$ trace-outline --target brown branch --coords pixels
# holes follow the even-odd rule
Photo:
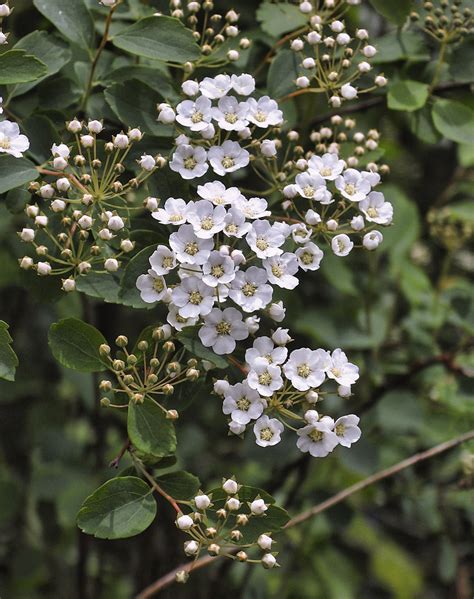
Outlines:
[[[291,528],[315,516],[341,502],[354,494],[375,483],[392,476],[420,462],[424,461],[449,450],[463,443],[474,439],[474,429],[459,436],[435,446],[430,449],[416,454],[386,469],[380,471],[349,487],[317,505],[301,513],[290,520],[285,527],[285,529]],[[137,595],[135,599],[148,599],[175,582],[175,575],[181,571],[190,572],[207,566],[219,558],[217,557],[205,556],[193,562],[182,564],[147,587]]]

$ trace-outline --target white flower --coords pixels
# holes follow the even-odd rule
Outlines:
[[[349,168],[344,172],[342,176],[338,176],[335,181],[335,185],[336,187],[344,197],[354,202],[359,202],[365,199],[367,195],[370,191],[371,185],[367,178],[363,177],[361,173],[355,169]]]
[[[243,425],[236,422],[232,420],[230,420],[228,424],[229,429],[232,434],[237,435],[241,435],[246,429],[246,425]]]
[[[290,353],[289,360],[283,367],[284,374],[291,382],[294,387],[301,391],[306,391],[310,389],[319,387],[324,381],[326,377],[325,370],[330,361],[330,357],[327,351],[321,349],[315,350],[311,350],[307,348],[301,348]]]
[[[68,191],[70,189],[71,185],[68,178],[66,177],[62,177],[57,180],[56,185],[59,191],[64,192]]]
[[[211,287],[217,287],[218,285],[230,283],[235,277],[235,267],[232,258],[215,250],[210,253],[209,258],[203,266],[203,275],[202,279],[205,284]]]
[[[323,257],[323,252],[317,245],[312,242],[309,242],[302,247],[297,249],[295,253],[298,263],[302,270],[306,271],[311,270],[315,270],[319,269],[321,261]]]
[[[338,418],[334,425],[334,431],[338,438],[339,444],[345,447],[351,447],[351,444],[356,442],[360,439],[361,431],[358,425],[360,419],[355,415],[351,414]]]
[[[194,524],[194,522],[191,516],[187,515],[182,515],[177,518],[176,523],[178,528],[182,530],[188,530],[192,528]]]
[[[123,132],[113,137],[113,144],[115,148],[121,149],[125,149],[128,147],[129,143],[129,137],[125,134]]]
[[[212,181],[214,182],[209,182],[203,185],[198,185],[197,192],[200,197],[211,202],[216,205],[231,205],[239,198],[243,197],[239,189],[235,187],[226,188],[222,182],[218,181]]]
[[[334,237],[331,242],[331,246],[333,251],[335,255],[343,257],[348,255],[352,249],[354,245],[350,238],[345,234],[339,234]]]
[[[199,544],[198,542],[194,540],[189,540],[191,541],[186,541],[184,544],[184,553],[188,556],[192,556],[197,554],[199,550]]]
[[[266,505],[263,499],[256,499],[250,503],[250,509],[251,513],[258,516],[263,515],[268,508],[268,507],[267,503]]]
[[[286,289],[293,289],[297,286],[299,282],[297,277],[293,276],[298,270],[298,260],[294,254],[287,252],[279,256],[275,256],[265,259],[262,263],[268,275],[269,282]]]
[[[339,159],[337,154],[331,153],[326,153],[321,156],[312,156],[308,162],[308,171],[312,174],[317,174],[327,180],[334,180],[341,174],[345,167],[345,162]]]
[[[199,87],[202,94],[208,98],[212,99],[216,99],[220,98],[225,95],[231,90],[232,86],[231,78],[228,75],[220,74],[214,78],[206,77],[200,82]]]
[[[270,569],[274,567],[277,563],[276,559],[274,555],[270,553],[266,553],[266,554],[262,556],[261,561],[262,564],[265,569]],[[304,2],[300,4],[300,9],[301,11],[301,6],[304,5],[309,4],[309,2]]]
[[[194,501],[197,509],[201,510],[205,510],[206,509],[210,506],[211,502],[211,500],[209,496],[205,494],[201,494],[194,497]]]
[[[289,334],[288,333],[289,329],[284,329],[280,327],[272,334],[271,338],[275,343],[276,344],[280,346],[283,346],[287,344],[293,340]]]
[[[254,92],[255,88],[255,82],[254,78],[250,75],[245,73],[240,75],[231,75],[231,82],[233,90],[239,95],[248,96]]]
[[[194,276],[184,278],[181,283],[174,288],[172,292],[172,301],[179,309],[179,314],[185,318],[190,318],[207,315],[211,310],[214,303],[214,291],[198,278]]]
[[[246,236],[246,240],[249,246],[256,254],[260,258],[267,258],[278,255],[280,255],[284,252],[279,248],[285,241],[285,236],[277,229],[265,220],[257,220],[252,223],[252,227]]]
[[[110,217],[107,224],[108,228],[115,232],[121,230],[125,225],[123,220],[120,216],[116,215]]]
[[[328,198],[327,196],[326,181],[317,173],[312,174],[308,172],[297,174],[295,181],[295,186],[298,193],[301,196],[308,199],[312,199],[324,203],[328,203],[328,199],[332,199],[330,193]]]
[[[350,224],[351,228],[355,231],[359,231],[363,229],[365,225],[364,218],[360,215],[356,215],[358,216],[355,216],[351,219]],[[367,200],[363,200],[363,202],[365,201]]]
[[[70,154],[70,149],[67,145],[62,143],[58,144],[53,143],[51,150],[53,157],[59,157],[63,158],[67,160],[69,158]]]
[[[0,153],[7,153],[17,158],[22,157],[23,154],[30,146],[28,138],[24,135],[20,134],[20,130],[18,124],[5,119],[4,121],[0,121]]]
[[[264,415],[259,418],[254,425],[253,429],[256,439],[256,444],[262,447],[273,446],[279,443],[281,439],[281,435],[284,429],[284,425],[279,420],[275,418],[270,419],[268,416]]]
[[[305,222],[310,225],[316,225],[320,223],[321,223],[321,217],[318,213],[311,209],[309,209],[305,214]]]
[[[326,369],[327,376],[344,386],[349,386],[355,383],[359,377],[359,368],[355,365],[349,362],[345,353],[341,349],[337,348],[332,352],[331,357]]]
[[[241,508],[241,502],[236,497],[232,497],[227,500],[225,505],[229,511],[235,511]]]
[[[312,233],[304,223],[299,223],[297,224],[291,225],[290,230],[291,228],[291,235],[294,241],[298,244],[303,244],[310,241]]]
[[[166,201],[163,208],[159,208],[151,214],[154,218],[163,224],[179,225],[186,223],[186,216],[187,204],[183,199],[170,197]]]
[[[313,11],[313,7],[310,1],[309,0],[305,0],[299,4],[299,9],[303,14],[307,14]]]
[[[209,200],[199,200],[199,201],[189,204],[186,215],[188,221],[193,227],[196,236],[202,239],[211,239],[213,236],[224,228],[224,220],[226,213],[224,206],[214,206]]]
[[[176,258],[174,253],[166,246],[162,245],[158,245],[156,251],[150,256],[149,261],[150,265],[156,274],[160,275],[164,275],[168,274],[171,270],[175,268],[176,264]]]
[[[244,217],[251,220],[262,218],[271,214],[270,210],[267,210],[268,204],[266,200],[262,198],[254,197],[248,199],[241,195],[235,199],[233,206],[243,213]]]
[[[157,275],[152,269],[149,269],[147,274],[140,275],[137,279],[136,286],[139,289],[141,298],[145,303],[153,303],[162,299],[167,292],[167,289],[165,279],[161,276]]]
[[[248,329],[249,333],[249,334],[253,335],[259,330],[260,326],[260,317],[253,315],[253,316],[246,317],[244,322]]]
[[[250,388],[245,380],[243,383],[238,383],[229,387],[228,391],[226,392],[223,404],[223,413],[230,416],[233,421],[241,425],[247,425],[251,420],[255,420],[260,417],[267,403],[261,398],[256,390]]]
[[[331,426],[329,422],[322,420],[318,422],[313,421],[312,423],[298,430],[297,434],[299,437],[297,441],[297,447],[303,452],[308,452],[314,457],[326,457],[338,445],[339,440],[336,434],[331,430]]]
[[[262,141],[260,148],[260,150],[263,156],[268,157],[273,157],[277,155],[276,141],[267,139]]]
[[[280,322],[284,320],[286,313],[286,309],[283,305],[283,303],[280,299],[280,301],[271,304],[268,310],[268,315],[276,322]]]
[[[78,219],[78,223],[81,229],[86,230],[91,228],[93,223],[93,219],[88,215],[83,215],[82,217]]]
[[[199,91],[199,86],[198,82],[192,80],[188,80],[184,82],[181,86],[183,93],[188,96],[196,96]]]
[[[177,232],[171,234],[169,240],[170,246],[175,252],[178,260],[183,263],[198,265],[204,264],[209,258],[210,252],[213,247],[213,241],[209,239],[201,239],[194,233],[192,225],[187,224],[180,226]]]
[[[0,3],[0,18],[8,17],[10,15],[11,11],[10,7],[6,3],[2,3],[1,5]],[[0,98],[0,105],[2,102],[2,98]]]
[[[222,484],[222,488],[227,494],[232,495],[237,493],[239,488],[239,486],[237,482],[233,479],[228,479]]]
[[[37,265],[37,274],[41,276],[46,276],[50,274],[52,270],[51,265],[47,262],[38,262]]]
[[[277,365],[269,364],[266,359],[256,359],[253,364],[252,370],[250,370],[247,377],[247,381],[250,387],[257,390],[262,397],[270,397],[274,392],[283,387],[283,380],[281,376],[281,370]]]
[[[264,336],[254,339],[253,347],[246,350],[245,359],[248,364],[252,368],[258,358],[266,360],[268,364],[273,364],[278,365],[283,364],[286,359],[288,351],[286,347],[275,346],[271,338]]]
[[[240,238],[247,234],[251,228],[251,224],[245,221],[245,217],[239,209],[235,208],[231,208],[227,213],[224,219],[224,234],[230,237],[235,237]]]
[[[364,235],[362,242],[364,247],[369,250],[374,250],[382,243],[383,239],[383,234],[378,231],[374,230]]]
[[[233,172],[248,165],[249,163],[249,152],[241,147],[238,142],[227,140],[220,146],[213,146],[209,149],[208,156],[209,161],[214,171],[221,176],[229,172]]]
[[[243,322],[241,313],[233,307],[222,310],[214,307],[209,314],[204,317],[204,324],[199,330],[199,338],[205,347],[212,347],[215,353],[222,355],[232,353],[236,345],[236,340],[242,340],[247,338],[249,333],[247,328]]]
[[[360,202],[358,206],[361,211],[365,214],[367,221],[385,225],[392,223],[393,213],[393,207],[390,202],[386,202],[383,194],[372,190],[365,199]]]
[[[20,237],[22,241],[26,242],[30,242],[34,240],[35,236],[35,230],[30,228],[23,228],[20,234]]]
[[[374,56],[377,52],[376,48],[375,47],[370,45],[366,45],[363,49],[362,52],[365,57],[370,58]]]
[[[107,258],[104,263],[104,268],[109,272],[115,272],[118,270],[119,266],[119,261],[114,258]]]
[[[168,304],[168,310],[167,321],[173,328],[179,331],[186,327],[195,325],[199,318],[185,318],[180,315],[178,311],[178,307],[172,304]]]
[[[195,101],[189,100],[185,100],[177,105],[177,112],[176,121],[182,125],[189,128],[193,131],[201,131],[205,129],[211,121],[212,115],[212,104],[208,97],[200,96]]]
[[[235,97],[227,96],[222,98],[218,101],[218,105],[211,110],[212,117],[221,129],[229,131],[239,131],[247,127],[248,121],[246,117],[248,112],[248,106],[246,102],[239,102]]]
[[[156,164],[154,157],[150,155],[144,154],[144,156],[143,154],[138,162],[141,168],[146,171],[151,171],[155,168]]]
[[[103,129],[103,125],[101,121],[97,120],[90,120],[87,125],[89,132],[95,134],[99,134]]]
[[[257,539],[257,543],[262,550],[270,551],[273,542],[273,540],[269,535],[265,534],[261,534]]]
[[[207,171],[209,167],[206,161],[207,159],[207,154],[205,149],[200,147],[196,147],[186,144],[182,144],[177,147],[169,164],[171,170],[177,172],[185,179],[191,179],[203,176]]]
[[[341,93],[342,97],[348,100],[351,100],[357,97],[357,89],[348,83],[341,87]]]
[[[173,124],[176,119],[176,115],[172,107],[167,104],[161,104],[159,107],[158,121],[164,124]]]
[[[246,312],[252,312],[262,309],[270,303],[273,291],[270,285],[267,284],[268,278],[267,274],[264,269],[252,266],[245,271],[238,271],[233,279],[229,293],[230,298]]]
[[[266,128],[270,126],[275,126],[280,125],[283,121],[283,115],[282,111],[278,109],[278,105],[276,101],[269,98],[269,96],[263,96],[258,101],[253,98],[249,98],[248,103],[249,110],[247,119],[259,127]]]

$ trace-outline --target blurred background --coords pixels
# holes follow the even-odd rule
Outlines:
[[[406,457],[474,428],[473,188],[474,146],[445,139],[433,124],[428,108],[414,113],[387,109],[384,95],[375,95],[371,104],[344,115],[356,119],[358,130],[378,129],[381,136],[378,154],[391,167],[382,190],[395,207],[394,226],[384,231],[385,242],[375,253],[357,252],[343,260],[327,255],[320,271],[304,275],[298,293],[292,292],[286,319],[299,346],[342,348],[362,370],[351,404],[332,407],[361,415],[362,439],[350,450],[340,448],[322,461],[299,454],[291,438],[269,451],[257,447],[249,434],[245,441],[229,437],[219,398],[199,388],[182,411],[178,427],[179,465],[199,476],[209,489],[225,474],[267,490],[294,515],[355,482]],[[134,339],[143,327],[160,320],[160,310],[136,310],[77,294],[65,295],[18,270],[17,258],[23,254],[15,233],[24,223],[16,195],[0,200],[0,317],[8,322],[20,363],[15,383],[0,381],[0,594],[3,599],[126,599],[183,561],[181,536],[170,523],[171,507],[160,502],[161,514],[143,535],[128,540],[101,541],[82,534],[75,525],[75,514],[86,496],[113,473],[107,466],[123,444],[126,427],[120,416],[100,409],[95,377],[60,368],[48,350],[47,334],[50,324],[66,316],[78,316],[96,325],[110,341],[122,333]],[[196,599],[227,597],[261,599],[371,599],[472,599],[474,592],[473,500],[474,446],[472,442],[377,484],[279,538],[281,569],[269,572],[223,561],[194,574],[188,585],[171,587],[159,596]],[[369,30],[374,44],[383,47],[384,72],[390,79],[402,75],[413,80],[429,80],[437,47],[416,29],[416,50],[394,51],[396,27],[364,2],[345,18]],[[17,109],[31,135],[48,119],[55,123],[74,116],[67,109],[80,94],[81,79],[72,59],[55,77],[41,84],[26,99],[18,98]],[[472,38],[451,52],[441,78],[441,97],[458,101],[472,112],[473,46]],[[246,68],[253,73],[274,41],[258,27],[256,12],[260,3],[240,0],[233,5],[241,14],[240,26],[254,42]],[[325,100],[313,95],[292,102],[294,125],[306,139],[311,131],[327,124],[330,113]],[[15,11],[7,24],[13,40],[37,29],[53,29],[28,0],[14,0]],[[260,74],[260,88],[266,85],[266,69]],[[222,1],[222,13],[232,4]]]

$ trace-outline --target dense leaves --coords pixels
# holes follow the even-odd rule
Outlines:
[[[15,49],[6,52],[0,55],[0,85],[24,83],[37,80],[47,75],[47,66],[40,60],[25,50]]]
[[[130,440],[136,449],[145,454],[155,457],[162,457],[168,455],[176,450],[176,437],[174,427],[172,421],[166,418],[165,411],[151,399],[146,398],[143,403],[130,402],[128,409],[127,429]]]
[[[0,194],[22,185],[37,178],[38,174],[33,163],[25,158],[15,158],[9,155],[0,155]]]
[[[68,318],[52,325],[49,331],[49,345],[54,356],[63,366],[83,372],[95,372],[105,369],[105,364],[99,353],[99,348],[101,344],[107,343],[102,335],[95,327],[75,318]]]
[[[11,346],[12,342],[12,339],[8,331],[8,324],[0,320],[0,378],[12,381],[15,379],[15,372],[18,365],[18,359]]]
[[[36,8],[70,41],[86,50],[92,46],[94,35],[94,25],[92,17],[83,0],[75,0],[73,3],[60,0],[33,0]]]

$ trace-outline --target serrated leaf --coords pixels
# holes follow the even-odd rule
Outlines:
[[[34,5],[40,13],[50,21],[62,34],[65,37],[72,42],[87,50],[91,48],[95,36],[93,19],[89,11],[82,0],[67,1],[61,0],[33,0]]]
[[[156,60],[165,61],[174,64],[182,64],[189,61],[194,61],[200,57],[200,50],[194,39],[191,30],[187,29],[178,19],[165,16],[152,16],[140,20],[129,27],[122,30],[113,37],[113,43],[116,47],[136,55]]]
[[[388,108],[395,110],[399,110],[411,112],[422,108],[425,104],[429,94],[429,87],[427,84],[412,80],[403,80],[401,81],[397,81],[389,86],[387,97],[387,102]]]
[[[136,403],[133,401],[129,402],[127,425],[129,439],[134,446],[141,452],[157,457],[163,457],[175,452],[176,448],[176,438],[174,426],[171,420],[166,418],[164,411],[151,399],[145,398],[144,403]]]
[[[307,17],[299,10],[298,6],[285,3],[275,3],[265,0],[259,7],[256,13],[257,19],[261,24],[261,29],[266,33],[274,37],[278,37],[284,34],[304,26],[307,22]]]
[[[186,501],[192,499],[197,493],[201,484],[198,478],[189,472],[183,471],[178,471],[162,475],[156,478],[156,480],[166,493],[178,501]]]
[[[433,121],[435,126],[441,134],[448,139],[458,143],[464,143],[471,144],[474,138],[474,110],[462,103],[457,101],[439,98],[435,101],[432,112]]]
[[[47,74],[47,66],[37,58],[24,50],[12,49],[0,55],[0,85],[24,83],[38,80]]]
[[[115,539],[128,538],[139,534],[149,527],[155,518],[157,510],[156,502],[151,493],[150,487],[138,477],[127,476],[110,479],[100,487],[85,500],[77,516],[77,525],[85,533],[104,539]]]
[[[49,345],[54,356],[60,364],[66,367],[83,372],[96,372],[105,370],[106,366],[99,353],[99,348],[101,344],[106,344],[106,341],[102,334],[94,327],[76,318],[67,318],[51,325],[49,332]]]
[[[4,154],[0,156],[0,194],[35,180],[38,178],[39,174],[32,162],[24,158],[16,158],[10,155]]]
[[[11,346],[12,339],[8,331],[9,327],[7,323],[1,320],[0,321],[0,378],[10,381],[14,381],[16,369],[18,365],[18,359]]]

